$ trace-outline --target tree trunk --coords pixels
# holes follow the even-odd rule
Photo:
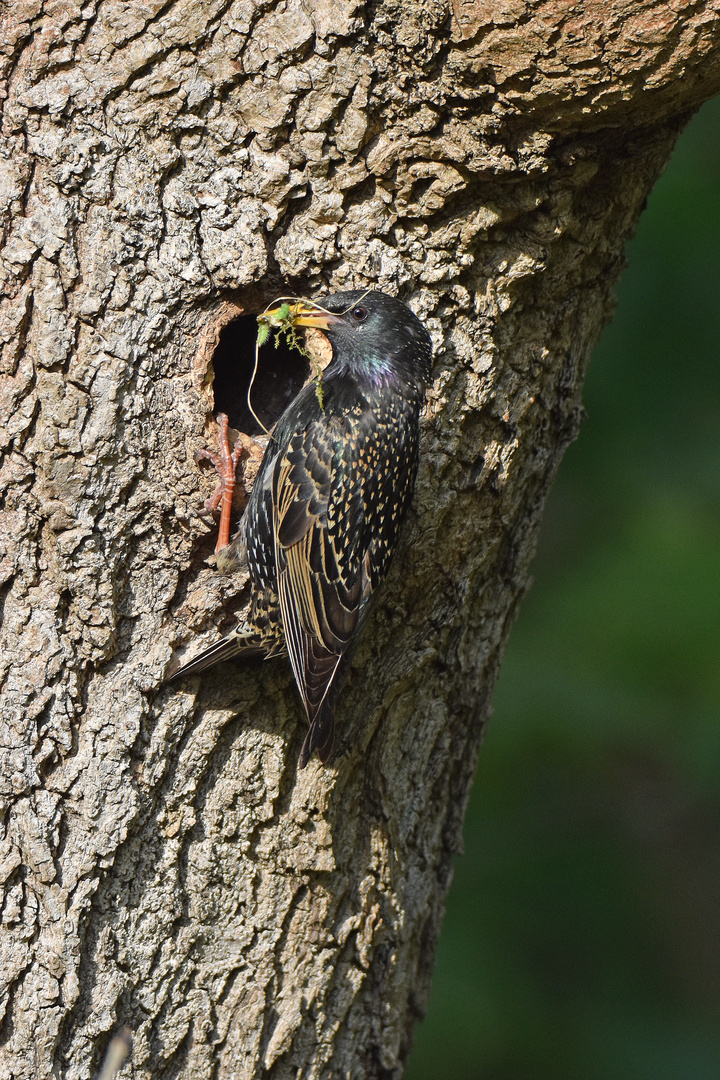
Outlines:
[[[545,495],[566,445],[578,433],[582,373],[611,305],[625,242],[686,118],[720,86],[720,2],[480,0],[378,0],[202,0],[13,0],[4,17],[3,219],[0,398],[3,504],[0,567],[4,620],[0,663],[2,784],[0,990],[0,1078],[86,1080],[97,1069],[111,1033],[124,1023],[134,1032],[134,1055],[121,1074],[138,1078],[398,1077],[425,1001],[451,868],[498,664],[528,573]],[[213,434],[213,350],[223,325],[285,293],[311,295],[370,284],[408,299],[434,336],[435,382],[424,417],[421,471],[411,521],[339,702],[337,747],[331,765],[295,769],[305,727],[288,663],[221,667],[199,680],[162,685],[173,651],[201,647],[233,622],[247,598],[242,575],[223,580],[207,562],[215,538],[195,514],[213,485],[192,458]],[[248,351],[251,320],[239,320],[234,341]]]

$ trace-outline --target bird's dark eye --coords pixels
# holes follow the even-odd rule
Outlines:
[[[361,322],[367,317],[368,313],[367,309],[361,306],[358,306],[353,309],[352,314],[353,317],[356,321]]]

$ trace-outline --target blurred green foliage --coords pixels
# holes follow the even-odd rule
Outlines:
[[[532,588],[511,636],[464,831],[466,854],[458,860],[439,948],[428,1018],[417,1030],[407,1080],[719,1080],[720,1057],[720,99],[705,105],[684,133],[631,242],[615,318],[604,334],[591,366],[584,399],[588,415],[578,442],[568,451],[548,505]]]

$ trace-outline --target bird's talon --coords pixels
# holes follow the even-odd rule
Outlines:
[[[206,449],[201,449],[194,455],[196,463],[207,460],[213,464],[220,476],[220,484],[211,497],[206,500],[201,514],[211,515],[221,506],[221,515],[215,554],[229,543],[233,497],[236,484],[236,468],[244,449],[242,437],[238,437],[231,451],[228,437],[229,419],[226,414],[221,413],[217,415],[219,452],[216,454]]]
[[[203,502],[203,507],[200,513],[200,516],[211,518],[217,510],[222,498],[223,490],[222,484],[220,485],[214,494]]]
[[[222,472],[222,461],[219,456],[206,449],[199,449],[194,455],[194,461],[198,464],[206,460],[211,462],[219,472]]]

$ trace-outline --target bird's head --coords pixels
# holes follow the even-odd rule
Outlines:
[[[432,348],[428,332],[408,306],[391,296],[376,290],[354,290],[330,294],[317,303],[300,301],[290,306],[290,314],[294,325],[320,328],[333,345],[333,360],[325,375],[348,373],[380,383],[399,379],[423,389],[430,379]]]

